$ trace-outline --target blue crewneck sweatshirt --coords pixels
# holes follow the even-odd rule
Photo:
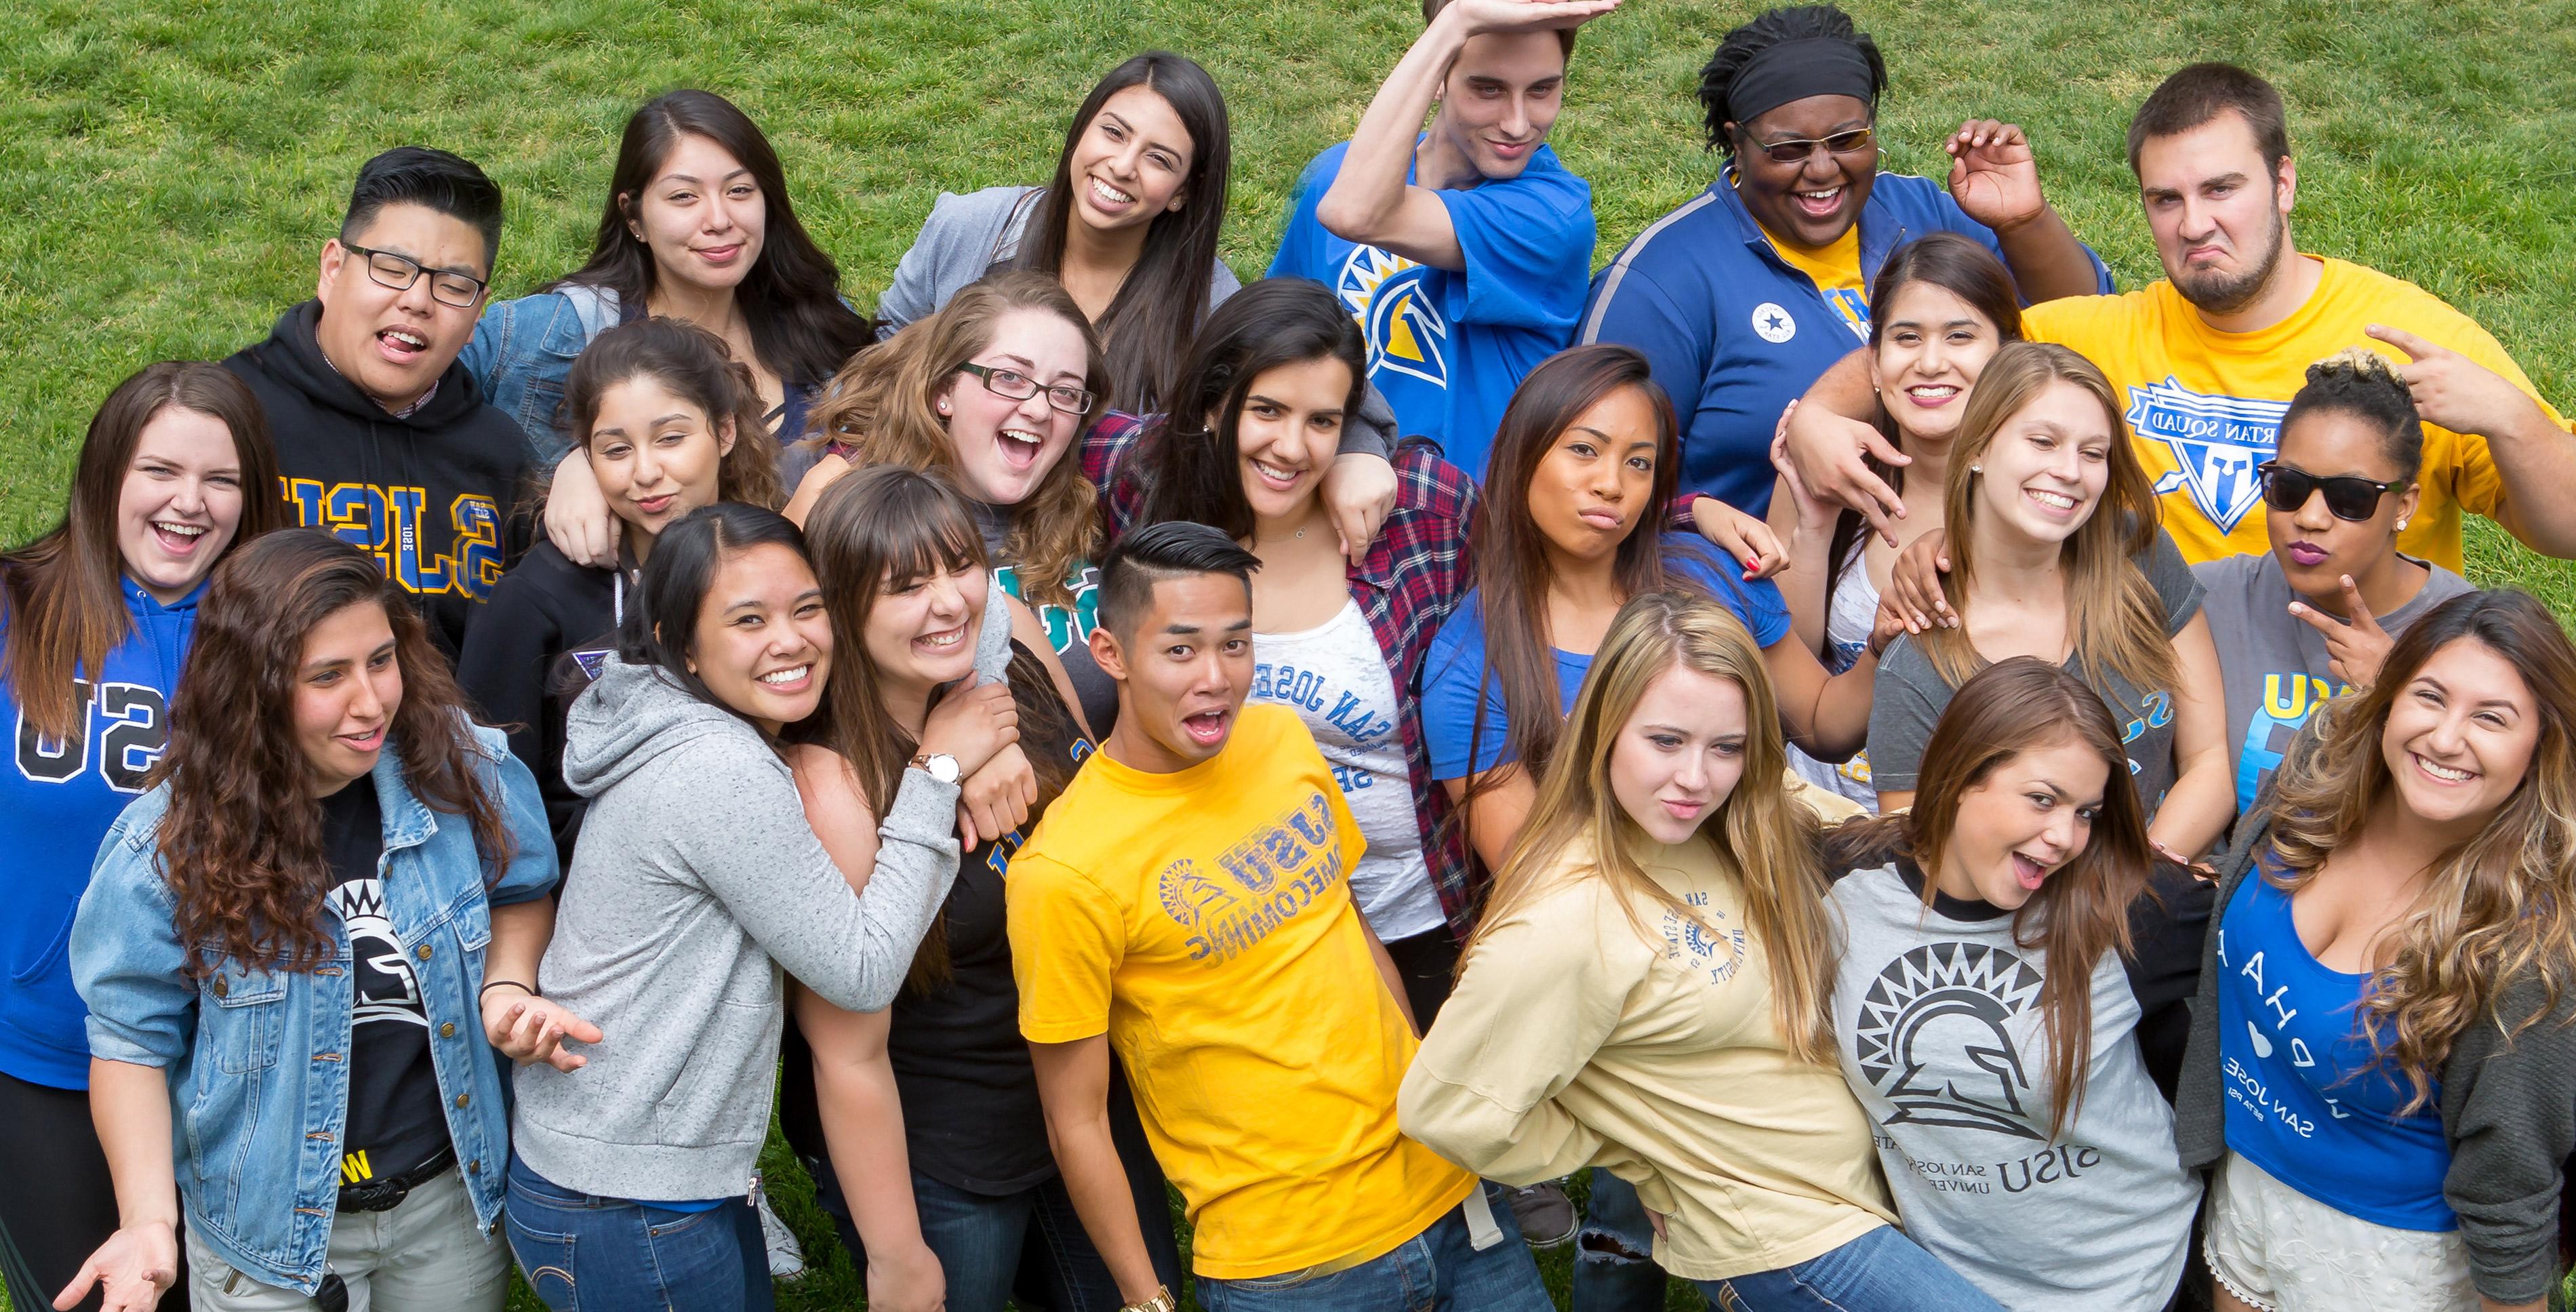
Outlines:
[[[71,1090],[87,1087],[89,1056],[82,1005],[65,959],[70,927],[103,837],[126,805],[144,791],[142,780],[166,744],[168,712],[205,584],[174,604],[163,605],[130,579],[119,580],[133,629],[95,671],[82,671],[83,729],[74,741],[46,742],[23,720],[15,686],[0,681],[0,709],[9,717],[14,767],[0,775],[0,896],[0,971],[0,1072],[35,1084]],[[10,618],[0,613],[0,635]]]

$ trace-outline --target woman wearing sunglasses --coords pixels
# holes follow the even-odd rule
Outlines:
[[[1987,120],[1966,122],[1942,144],[1954,160],[1944,181],[1883,171],[1875,115],[1888,72],[1877,46],[1838,7],[1816,5],[1775,8],[1728,32],[1702,71],[1699,88],[1708,144],[1729,160],[1706,191],[1651,225],[1595,280],[1577,340],[1631,345],[1647,355],[1683,426],[1681,489],[1714,496],[1755,515],[1764,515],[1774,486],[1769,450],[1783,407],[1870,334],[1869,295],[1888,256],[1908,238],[1944,231],[1967,235],[2003,259],[2024,302],[2112,291],[2108,270],[2045,203],[2029,142],[2019,127]]]
[[[2385,358],[2357,347],[2311,366],[2283,419],[2274,458],[2258,466],[2270,552],[2205,561],[2192,568],[2206,590],[2204,609],[2221,662],[2229,752],[2234,756],[2238,810],[2246,810],[2278,764],[2289,741],[2321,703],[2346,689],[2371,685],[2393,640],[2425,612],[2472,586],[2447,568],[2399,553],[2395,543],[2418,510],[2425,430],[2409,391]]]

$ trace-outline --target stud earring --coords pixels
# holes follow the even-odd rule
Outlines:
[[[2395,527],[2400,530],[2404,530],[2408,525],[2408,520],[2404,518],[2400,518],[2395,522]]]
[[[1969,471],[1973,474],[1982,474],[1982,467],[1980,463],[1972,463]]]

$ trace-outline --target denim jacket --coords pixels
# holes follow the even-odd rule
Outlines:
[[[107,834],[68,945],[74,979],[90,1013],[87,1028],[92,1056],[167,1070],[174,1169],[189,1228],[235,1268],[261,1281],[313,1294],[323,1275],[336,1204],[347,1106],[354,989],[349,942],[336,917],[326,917],[333,951],[307,974],[248,967],[230,957],[202,981],[187,978],[169,885],[160,868],[156,835],[170,800],[166,783],[130,804]],[[557,882],[556,858],[535,781],[497,730],[476,727],[480,777],[501,801],[515,852],[487,890],[469,823],[433,812],[408,789],[395,750],[382,754],[371,776],[383,813],[381,870],[387,917],[412,957],[430,1029],[434,1075],[463,1178],[486,1233],[499,1219],[509,1149],[503,1059],[484,1037],[478,1008],[493,907],[543,897]]]
[[[475,379],[487,402],[513,417],[527,434],[529,451],[543,478],[573,446],[561,409],[571,365],[592,338],[623,320],[617,293],[601,287],[577,286],[490,303],[458,360]]]

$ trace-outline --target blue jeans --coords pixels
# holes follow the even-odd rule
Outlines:
[[[666,1309],[670,1312],[770,1312],[774,1305],[758,1213],[744,1198],[732,1198],[710,1211],[682,1212],[628,1200],[586,1195],[554,1185],[513,1157],[509,1168],[505,1216],[508,1241],[529,1287],[552,1312],[577,1312],[581,1309]]]
[[[1570,1288],[1572,1312],[1659,1312],[1665,1306],[1667,1274],[1651,1257],[1654,1232],[1634,1186],[1603,1168],[1590,1170],[1590,1198],[1579,1235]]]
[[[1010,1195],[986,1195],[958,1189],[914,1170],[911,1176],[917,1214],[925,1243],[942,1264],[948,1312],[1003,1312],[1014,1294],[1051,1312],[1114,1312],[1125,1305],[1115,1281],[1083,1227],[1060,1176]],[[1139,1200],[1140,1225],[1159,1278],[1176,1292],[1181,1288],[1179,1255],[1171,1235],[1167,1198],[1158,1170],[1142,1183],[1131,1169],[1129,1181]],[[867,1258],[827,1159],[809,1164],[816,1183],[817,1202],[834,1220],[838,1234],[863,1273]]]
[[[1225,1280],[1198,1277],[1195,1286],[1197,1302],[1207,1312],[1553,1312],[1553,1305],[1507,1205],[1493,1186],[1481,1184],[1503,1240],[1480,1252],[1473,1248],[1463,1204],[1389,1253],[1349,1269],[1316,1278],[1301,1270],[1267,1278]]]
[[[1713,1281],[1694,1282],[1719,1312],[2002,1312],[1998,1303],[1892,1226],[1881,1226],[1812,1260],[1781,1269]]]

